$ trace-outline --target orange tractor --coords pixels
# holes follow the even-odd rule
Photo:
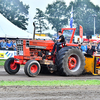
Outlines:
[[[45,72],[46,71],[45,68],[46,68],[51,72],[57,72],[61,75],[81,75],[84,70],[85,62],[85,58],[81,51],[76,47],[78,46],[77,44],[73,44],[73,39],[76,28],[62,28],[62,33],[66,30],[73,30],[72,35],[70,39],[69,43],[62,43],[61,47],[57,54],[53,53],[55,54],[51,55],[51,52],[53,48],[54,42],[51,40],[17,40],[17,55],[13,57],[15,58],[10,58],[5,61],[5,63],[4,67],[7,73],[11,74],[15,74],[19,71],[20,67],[20,65],[25,65],[24,68],[24,70],[25,74],[31,77],[36,76],[40,73],[41,70]]]

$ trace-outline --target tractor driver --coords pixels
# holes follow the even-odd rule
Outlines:
[[[94,55],[92,54],[96,55],[97,53],[97,52],[94,48],[93,49],[89,43],[87,47],[88,47],[88,48],[86,52],[87,54]],[[95,53],[94,54],[94,52],[95,52]]]
[[[64,41],[65,43],[65,39],[61,31],[58,31],[59,38],[55,44],[54,45],[52,53],[53,54],[55,50],[56,45],[57,47],[57,53],[59,49],[59,47]]]

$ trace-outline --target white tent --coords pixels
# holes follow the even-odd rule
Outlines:
[[[13,24],[2,15],[0,13],[0,37],[5,37],[18,38],[16,37],[21,38],[27,38],[33,36],[29,33],[28,33],[25,31],[19,28]]]
[[[0,37],[14,38],[31,38],[32,39],[33,38],[33,34],[27,32],[19,28],[12,23],[8,20],[1,14],[0,15]],[[48,37],[44,37],[36,36],[35,34],[35,38],[38,39],[39,39],[43,38],[41,39],[45,38],[43,39],[48,38],[51,39]]]

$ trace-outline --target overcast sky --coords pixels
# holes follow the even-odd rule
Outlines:
[[[30,6],[29,13],[29,22],[27,23],[29,23],[28,27],[27,27],[29,32],[32,33],[33,31],[33,25],[32,27],[33,23],[32,25],[33,21],[33,17],[35,16],[36,12],[36,8],[38,8],[42,10],[42,11],[46,11],[45,10],[48,4],[51,4],[55,1],[57,0],[20,0],[24,2],[22,3],[29,5]],[[96,5],[99,5],[100,7],[100,0],[89,0],[92,2]],[[68,6],[71,1],[75,1],[73,0],[63,0],[65,1],[67,6]],[[51,33],[53,33],[55,32],[50,30]]]

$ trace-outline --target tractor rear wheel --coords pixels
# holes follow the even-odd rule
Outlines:
[[[56,57],[56,63],[58,71],[60,75],[75,75],[76,76],[82,74],[82,73],[84,70],[85,62],[85,58],[81,51],[77,48],[69,47],[65,47],[60,50],[59,51]]]
[[[29,60],[25,65],[24,67],[24,71],[27,76],[32,77],[36,76],[40,73],[41,67],[38,61],[34,60]]]
[[[5,71],[9,74],[15,74],[19,71],[20,67],[20,65],[19,64],[15,64],[14,62],[14,58],[8,58],[5,62],[4,67]]]

